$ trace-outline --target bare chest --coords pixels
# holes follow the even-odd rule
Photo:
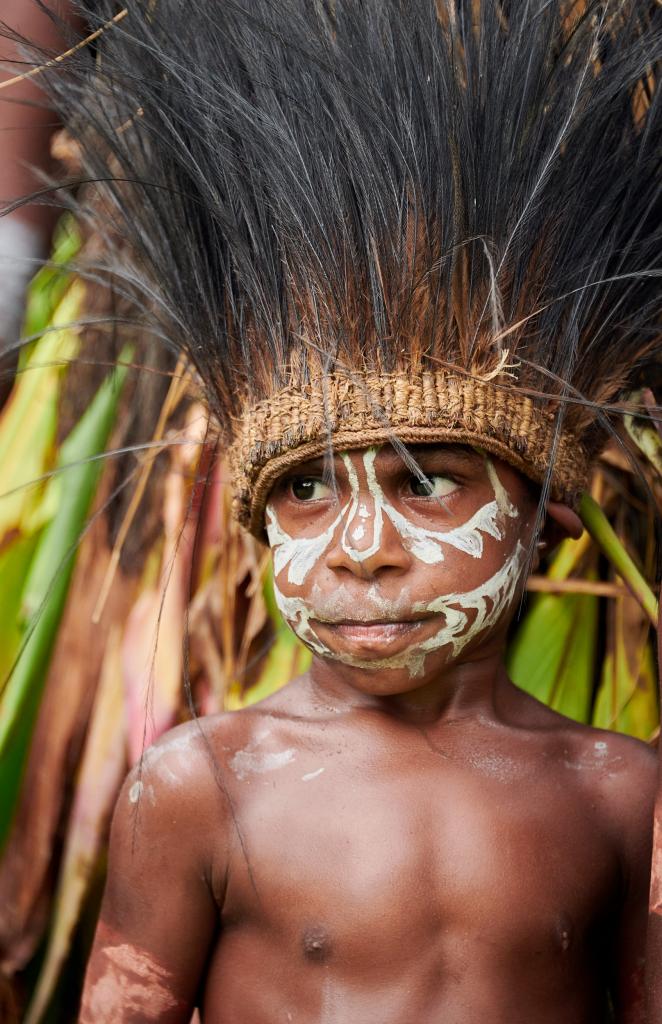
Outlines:
[[[583,956],[613,900],[618,878],[616,861],[586,803],[548,778],[509,777],[505,771],[477,772],[452,766],[386,771],[383,765],[350,766],[332,758],[319,762],[296,756],[274,769],[245,776],[223,909],[224,918],[230,925],[254,927],[314,959],[342,958],[356,965],[400,963],[409,950],[434,949],[438,958],[446,948],[480,948],[520,961],[556,953]]]

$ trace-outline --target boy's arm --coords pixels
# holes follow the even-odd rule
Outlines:
[[[615,982],[614,998],[617,1024],[657,1024],[657,1018],[651,1015],[652,1008],[646,1006],[646,967],[646,949],[654,804],[657,778],[657,758],[652,750],[623,737],[620,741],[625,745],[624,754],[628,767],[612,781],[613,791],[609,795],[613,816],[613,824],[618,830],[623,862],[624,880],[624,892],[613,975]]]
[[[135,768],[125,783],[117,803],[111,834],[108,879],[98,928],[87,972],[78,1024],[189,1024],[218,918],[218,906],[212,894],[211,840],[219,838],[219,800],[210,795],[209,770],[200,751],[169,750],[167,741],[154,758],[149,756],[140,776]]]

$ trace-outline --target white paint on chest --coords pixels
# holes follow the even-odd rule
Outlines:
[[[236,752],[230,760],[230,767],[237,778],[241,781],[252,775],[259,775],[275,771],[294,761],[297,752],[292,748],[276,751],[267,751],[258,749],[271,732],[267,730],[258,735],[247,747]]]
[[[311,781],[318,777],[325,771],[324,766],[314,771],[310,772],[302,776],[302,781],[306,782]]]

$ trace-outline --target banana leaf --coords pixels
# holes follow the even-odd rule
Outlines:
[[[594,687],[596,665],[599,598],[592,594],[544,593],[535,595],[525,616],[509,645],[506,662],[510,678],[522,689],[559,712],[585,724],[589,719]],[[567,540],[561,545],[547,575],[552,580],[565,580],[584,560],[589,542],[584,535],[579,541]]]
[[[47,520],[54,509],[43,510],[42,488],[36,483],[51,466],[53,447],[55,443],[59,394],[63,369],[58,360],[74,358],[81,344],[77,331],[67,326],[79,315],[85,293],[84,287],[78,282],[69,288],[53,319],[53,329],[43,336],[35,346],[22,374],[18,378],[0,417],[0,544],[4,545],[13,532],[33,532]]]
[[[71,274],[66,267],[80,250],[82,240],[80,232],[72,216],[64,215],[59,222],[54,235],[54,244],[52,256],[47,266],[42,267],[35,276],[28,292],[23,333],[25,337],[32,337],[46,330],[52,322],[54,314],[63,298],[71,280]],[[32,347],[28,345],[22,349],[19,367],[23,367]]]
[[[606,650],[599,689],[597,694],[593,718],[593,725],[626,733],[648,742],[654,735],[658,722],[657,682],[648,621],[635,599],[628,595],[616,599],[609,607],[606,641]]]
[[[30,619],[26,628],[25,640],[0,702],[0,774],[3,784],[0,794],[0,845],[5,841],[15,804],[26,754],[47,673],[47,669],[67,595],[78,543],[95,491],[102,464],[100,460],[84,461],[103,452],[115,420],[117,405],[126,370],[119,366],[104,382],[84,415],[61,446],[58,463],[65,477],[60,482],[60,501],[56,515],[41,535],[23,591],[23,604],[30,609]]]

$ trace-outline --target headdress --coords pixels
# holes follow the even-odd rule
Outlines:
[[[99,182],[105,212],[133,250],[133,266],[124,279],[140,286],[176,349],[186,352],[197,369],[230,450],[239,520],[259,536],[269,489],[283,470],[332,448],[349,449],[397,439],[402,443],[457,440],[500,455],[559,499],[574,502],[585,482],[588,464],[604,439],[605,415],[645,365],[661,356],[659,264],[662,242],[660,193],[661,107],[655,69],[662,53],[661,8],[638,0],[249,0],[148,0],[130,3],[121,20],[114,2],[102,0],[89,17],[106,28],[94,59],[81,50],[49,76],[66,123],[80,143],[87,177]]]

